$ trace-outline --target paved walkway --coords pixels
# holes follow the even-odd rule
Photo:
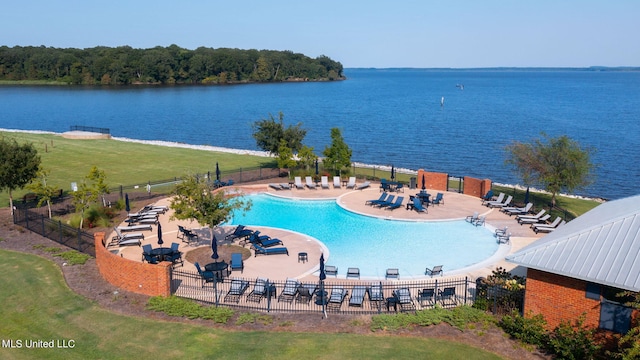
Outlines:
[[[233,189],[247,194],[265,192],[278,196],[290,198],[315,199],[336,199],[339,205],[356,213],[388,219],[399,219],[413,221],[440,221],[462,219],[476,212],[487,217],[485,226],[492,230],[508,226],[512,242],[508,245],[501,245],[498,251],[493,257],[471,267],[451,272],[444,271],[445,276],[468,276],[472,278],[490,275],[493,270],[500,266],[518,275],[524,275],[524,271],[503,260],[505,256],[516,251],[541,237],[533,232],[528,226],[520,226],[515,219],[495,209],[490,209],[481,205],[481,199],[452,192],[444,192],[444,205],[428,207],[428,214],[420,213],[403,208],[392,211],[366,206],[364,201],[378,198],[380,194],[379,184],[373,183],[370,188],[359,190],[341,188],[337,189],[307,189],[275,190],[264,184],[241,186]],[[259,255],[245,260],[243,273],[235,272],[230,276],[241,276],[245,278],[266,277],[272,279],[296,278],[302,280],[316,280],[320,255],[325,249],[323,244],[305,235],[280,229],[260,227],[251,227],[252,230],[258,230],[272,237],[281,239],[289,251],[289,255]],[[187,252],[200,247],[210,247],[212,237],[208,228],[202,228],[199,224],[186,221],[170,220],[172,209],[159,217],[163,231],[164,246],[170,246],[171,241],[180,243],[180,251]],[[178,224],[197,231],[200,239],[198,244],[187,244],[177,239]],[[141,261],[141,247],[113,247],[109,249],[131,260]],[[225,235],[231,233],[235,227],[223,226],[215,229],[217,239],[224,239]],[[145,232],[144,244],[151,244],[157,248],[157,236],[155,232]],[[405,188],[405,192],[393,195],[405,197],[404,205],[410,196],[419,191]],[[298,259],[298,252],[307,252],[309,260],[305,262]],[[186,261],[183,268],[195,270],[194,265]],[[169,205],[169,199],[162,199],[156,205]],[[337,277],[343,282],[345,270],[340,269],[343,273]],[[427,189],[428,193],[435,194],[437,191]],[[224,246],[225,242],[221,241],[219,246]]]

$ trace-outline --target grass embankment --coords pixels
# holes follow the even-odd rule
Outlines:
[[[396,358],[463,359],[500,359],[496,355],[458,343],[428,338],[385,336],[369,336],[350,334],[329,334],[226,331],[209,327],[123,316],[102,309],[71,291],[66,285],[58,267],[50,261],[31,255],[1,250],[0,273],[12,275],[0,277],[0,301],[3,305],[0,309],[0,338],[4,341],[22,341],[23,348],[0,347],[0,359],[65,359],[188,358],[245,359],[286,358],[309,359],[383,359]],[[27,341],[49,341],[54,340],[54,344],[68,344],[73,341],[74,348],[26,348]]]

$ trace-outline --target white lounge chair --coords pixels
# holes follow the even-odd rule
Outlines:
[[[528,202],[525,207],[505,207],[500,210],[510,216],[514,215],[527,214],[531,209],[534,203]]]
[[[306,186],[311,189],[316,189],[316,185],[313,181],[311,176],[306,176],[305,180],[306,182]]]
[[[529,215],[521,214],[516,216],[516,221],[517,219],[519,223],[521,221],[519,220],[530,219],[539,219],[543,216],[546,211],[545,209],[541,209],[537,214],[533,215]]]
[[[133,225],[120,227],[116,228],[121,232],[125,232],[142,231],[152,231],[152,226],[148,224],[144,224],[140,225]]]
[[[489,207],[491,203],[502,203],[503,199],[504,201],[505,194],[501,192],[497,198],[496,200],[492,201],[486,201],[484,204],[484,205]]]
[[[369,187],[370,186],[370,182],[369,181],[365,181],[365,182],[361,184],[356,187],[357,190],[362,190]]]
[[[341,188],[341,178],[338,176],[334,176],[333,179],[333,185],[334,189],[337,188]]]
[[[527,224],[529,225],[538,224],[538,223],[542,224],[551,217],[549,214],[545,214],[539,218],[522,218],[517,221],[522,225]]]
[[[540,226],[535,229],[535,232],[538,233],[542,232],[543,233],[549,233],[553,231],[563,225],[567,223],[566,222],[565,220],[562,220],[557,226],[553,227],[549,226],[549,227],[544,226]]]
[[[353,175],[352,177],[350,177],[348,182],[346,186],[347,189],[354,189],[356,185],[356,179]]]
[[[323,189],[329,189],[328,177],[326,176],[322,176],[321,179],[321,185]]]
[[[114,229],[117,235],[112,238],[112,244],[116,244],[119,246],[136,245],[141,246],[141,240],[144,240],[144,233],[129,233],[125,234],[121,233],[117,227]]]
[[[295,181],[294,184],[297,189],[304,189],[304,186],[301,180],[301,177],[295,177],[294,180]]]
[[[489,203],[489,207],[494,208],[502,208],[508,206],[511,202],[513,198],[513,196],[511,195],[509,195],[506,200],[502,203]]]
[[[554,229],[559,225],[562,220],[558,215],[553,222],[549,224],[532,224],[531,227],[536,233],[541,232],[550,232],[549,229]]]

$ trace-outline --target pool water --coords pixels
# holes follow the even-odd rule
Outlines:
[[[467,267],[480,262],[490,257],[499,249],[492,232],[483,227],[474,227],[463,220],[455,221],[423,222],[386,220],[356,214],[345,210],[336,204],[335,200],[308,200],[284,199],[264,194],[246,196],[252,203],[251,210],[245,213],[236,213],[229,224],[236,224],[275,227],[299,232],[315,238],[324,243],[331,253],[326,260],[327,265],[337,266],[341,275],[345,274],[348,267],[358,267],[363,277],[384,277],[387,268],[398,268],[402,277],[423,275],[426,267],[431,268],[436,265],[443,265],[444,273]]]

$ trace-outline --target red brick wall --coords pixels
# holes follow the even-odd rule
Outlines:
[[[171,263],[167,262],[163,262],[155,265],[127,259],[112,253],[105,248],[103,240],[106,234],[101,232],[94,235],[96,254],[96,262],[101,275],[107,281],[118,288],[137,293],[153,296],[170,296],[170,279]]]
[[[423,169],[419,169],[417,176],[417,185],[418,189],[422,189],[422,177],[424,173],[426,188],[431,189],[439,191],[447,191],[448,187],[448,174],[431,172],[424,171]]]
[[[586,298],[586,282],[584,281],[533,269],[528,269],[527,274],[524,311],[526,317],[529,313],[536,314],[542,314],[547,322],[548,329],[552,330],[559,324],[561,320],[567,320],[571,321],[576,319],[584,313],[586,313],[585,325],[590,326],[598,327],[600,314],[600,301]]]
[[[487,191],[491,188],[491,180],[487,179],[482,180],[475,178],[465,176],[463,182],[464,180],[464,186],[463,193],[466,195],[474,196],[479,198],[485,195]]]

